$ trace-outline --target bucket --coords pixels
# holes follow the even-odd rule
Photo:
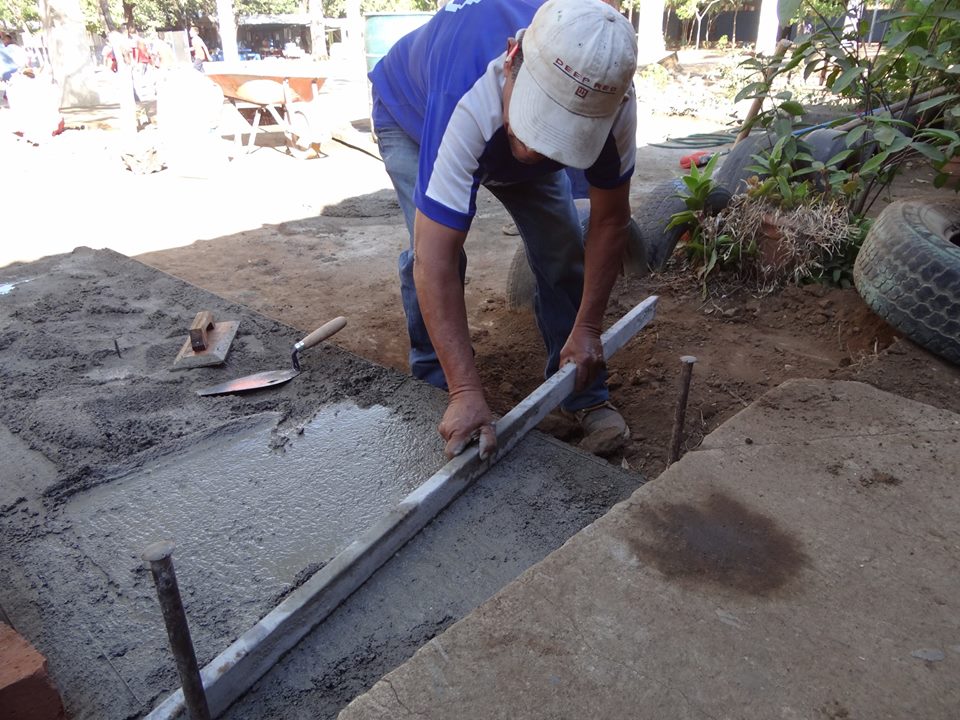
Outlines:
[[[365,15],[364,42],[367,72],[370,72],[379,61],[400,38],[425,24],[429,21],[433,14],[428,12],[387,12]]]

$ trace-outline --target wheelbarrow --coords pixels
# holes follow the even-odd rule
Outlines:
[[[313,157],[319,152],[321,143],[328,142],[330,137],[319,99],[319,91],[326,79],[324,65],[306,61],[273,59],[238,63],[222,62],[209,62],[204,64],[204,74],[220,87],[224,95],[238,110],[245,120],[252,109],[252,120],[248,120],[249,136],[246,147],[248,152],[255,143],[264,111],[266,111],[285,136],[288,153],[299,158]]]

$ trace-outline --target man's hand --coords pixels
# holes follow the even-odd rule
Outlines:
[[[452,458],[460,454],[472,440],[479,438],[480,452],[480,459],[484,460],[496,450],[497,443],[492,414],[481,390],[467,390],[458,393],[451,392],[448,407],[438,428],[439,432],[446,442],[445,451],[448,458]]]
[[[466,233],[443,226],[417,211],[415,223],[415,252],[414,277],[421,311],[449,387],[449,404],[438,430],[446,442],[445,453],[451,458],[461,453],[472,440],[479,438],[481,459],[486,459],[496,448],[496,438],[491,413],[484,397],[471,346],[462,288],[458,272],[459,255]]]
[[[599,330],[577,325],[576,324],[561,351],[559,363],[561,367],[570,362],[576,363],[575,392],[580,392],[590,385],[597,376],[605,367],[605,363],[602,344]]]

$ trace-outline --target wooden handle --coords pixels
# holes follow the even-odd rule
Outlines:
[[[205,350],[207,346],[207,332],[214,327],[214,317],[212,312],[204,310],[197,313],[195,318],[189,329],[189,335],[192,349],[197,352]]]
[[[328,322],[305,337],[294,346],[298,351],[312,347],[324,340],[332,336],[346,326],[347,322],[346,317],[340,316]]]

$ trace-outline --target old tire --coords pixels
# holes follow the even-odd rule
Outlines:
[[[685,186],[679,178],[659,184],[647,193],[634,213],[645,250],[645,261],[649,270],[657,271],[662,269],[672,254],[677,242],[690,229],[687,225],[667,229],[672,216],[687,209],[682,194],[685,190]],[[715,214],[727,206],[732,194],[725,188],[719,185],[707,196],[707,204],[711,213]]]
[[[776,141],[775,137],[769,133],[762,132],[749,135],[741,141],[735,144],[723,159],[713,176],[717,184],[723,187],[732,194],[742,193],[746,188],[746,180],[758,173],[745,169],[749,166],[756,164],[753,155],[772,149]]]
[[[855,285],[868,306],[895,328],[920,345],[954,363],[960,364],[960,204],[939,201],[905,200],[891,203],[875,221],[855,261],[854,272]]]
[[[526,309],[533,309],[535,293],[535,279],[526,257],[524,246],[521,242],[517,247],[508,270],[506,287],[507,303],[508,307],[513,310]]]
[[[533,309],[536,286],[534,275],[528,263],[523,243],[517,245],[508,270],[506,288],[507,304],[510,309]],[[647,252],[642,234],[635,220],[631,219],[628,241],[624,256],[624,269],[631,274],[642,275],[647,272]],[[580,217],[585,234],[589,219],[589,209]]]
[[[777,139],[771,133],[761,132],[750,135],[731,149],[714,175],[716,182],[734,194],[742,193],[746,188],[746,179],[759,174],[746,168],[757,163],[752,156],[772,149]],[[820,128],[799,136],[798,140],[806,145],[806,151],[816,160],[825,163],[847,148],[845,132],[830,128]],[[869,157],[872,152],[872,145],[867,145],[864,153],[856,152],[840,164],[840,167],[849,167]]]

